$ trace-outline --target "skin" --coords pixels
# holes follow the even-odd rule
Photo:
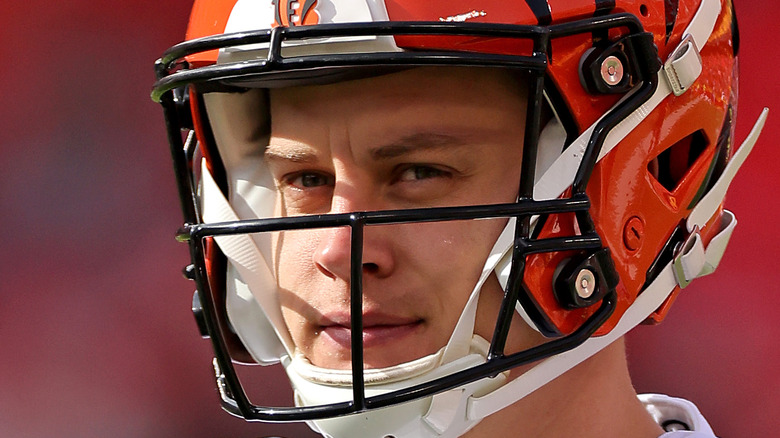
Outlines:
[[[284,216],[376,210],[514,202],[517,193],[525,115],[525,89],[515,75],[499,70],[441,68],[409,70],[389,75],[328,85],[277,89],[270,92],[271,137],[264,156],[279,189],[278,213]],[[363,251],[364,300],[363,304],[365,364],[369,367],[386,367],[435,353],[446,343],[479,276],[486,257],[505,224],[504,219],[367,227]],[[276,266],[284,318],[297,347],[314,365],[339,369],[349,368],[349,232],[348,228],[284,233],[275,244]],[[489,315],[495,315],[502,292],[494,277],[484,286],[477,331],[489,340],[493,329]]]

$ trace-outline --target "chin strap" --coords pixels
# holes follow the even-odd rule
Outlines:
[[[484,283],[497,267],[511,247],[514,241],[515,219],[511,217],[500,234],[489,255],[478,280],[444,350],[443,364],[452,362],[468,354],[475,337],[474,330],[479,297]],[[452,424],[459,412],[459,407],[462,403],[462,399],[465,393],[463,389],[459,388],[434,395],[431,400],[430,406],[422,419],[438,434],[444,434]],[[473,422],[469,427],[473,427],[477,422]]]
[[[644,320],[661,305],[677,286],[686,287],[693,279],[712,273],[718,265],[737,221],[733,214],[724,209],[721,221],[710,225],[718,227],[718,231],[706,248],[703,243],[699,231],[718,211],[730,183],[752,149],[759,136],[768,115],[769,110],[765,108],[746,139],[737,151],[714,186],[692,211],[686,223],[690,234],[671,263],[666,265],[655,280],[642,292],[610,333],[600,337],[592,337],[576,348],[543,361],[522,375],[486,396],[469,400],[468,419],[483,418],[508,406],[546,384],[612,343]]]
[[[382,368],[370,368],[364,370],[364,381],[366,386],[374,386],[392,383],[406,379],[414,378],[429,372],[441,364],[444,348],[435,353],[409,362],[394,366]],[[297,349],[290,363],[292,369],[287,372],[295,371],[299,376],[313,383],[332,386],[349,387],[353,384],[352,369],[331,369],[315,366]]]

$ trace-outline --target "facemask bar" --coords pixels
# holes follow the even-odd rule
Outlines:
[[[250,420],[282,422],[313,420],[366,411],[437,394],[498,373],[570,350],[585,341],[609,318],[617,305],[614,287],[607,291],[598,310],[573,333],[521,352],[505,355],[504,347],[515,305],[528,297],[521,292],[526,257],[533,253],[576,250],[599,251],[603,247],[589,213],[590,204],[585,189],[602,145],[610,130],[649,98],[657,86],[657,57],[650,34],[638,48],[641,67],[640,84],[596,125],[568,198],[538,201],[533,199],[534,168],[541,121],[541,107],[546,57],[551,39],[586,32],[604,31],[617,27],[627,28],[632,35],[642,35],[641,23],[631,14],[619,14],[542,27],[469,23],[396,23],[347,24],[289,28],[215,36],[183,43],[173,47],[156,63],[158,78],[152,97],[163,104],[185,222],[176,238],[189,243],[206,327],[216,354],[214,362],[223,406],[227,411]],[[510,204],[363,212],[251,220],[204,225],[200,219],[192,162],[193,138],[185,145],[182,140],[180,116],[173,90],[195,83],[199,91],[232,89],[224,82],[244,78],[258,81],[266,74],[305,69],[378,65],[383,66],[412,66],[435,65],[486,66],[523,69],[532,73],[518,202]],[[352,362],[353,400],[318,406],[280,408],[253,405],[248,399],[234,369],[224,337],[229,328],[220,323],[207,276],[203,239],[213,236],[308,229],[347,226],[351,228],[351,276]],[[363,376],[362,339],[362,239],[364,226],[376,225],[508,217],[517,217],[511,272],[487,360],[484,364],[411,387],[366,398]],[[534,51],[531,56],[520,56],[434,51],[321,55],[282,59],[282,42],[286,40],[340,36],[346,35],[460,35],[533,40]],[[208,66],[189,71],[181,68],[185,56],[203,51],[238,45],[269,43],[267,59],[232,64]],[[580,236],[538,239],[532,236],[531,217],[574,212],[581,229]]]

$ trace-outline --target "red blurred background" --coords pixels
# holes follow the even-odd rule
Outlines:
[[[0,437],[208,437],[305,436],[301,428],[290,431],[271,425],[245,423],[222,412],[212,383],[209,344],[199,338],[189,309],[193,286],[177,273],[187,262],[186,248],[172,240],[180,218],[160,109],[148,99],[156,57],[183,37],[190,1],[136,2],[72,0],[65,2],[32,0],[6,3],[0,16],[0,78],[0,223],[3,231],[0,244]],[[771,225],[780,212],[777,139],[780,116],[776,22],[780,4],[768,0],[740,1],[737,6],[742,34],[741,64],[742,80],[737,135],[741,142],[763,106],[777,106],[756,149],[732,187],[727,204],[741,220],[719,272],[686,288],[666,321],[658,327],[639,327],[630,337],[630,356],[638,390],[666,393],[695,400],[721,437],[780,436],[780,367],[778,314],[780,239]]]

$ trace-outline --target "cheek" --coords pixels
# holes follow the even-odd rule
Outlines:
[[[456,221],[439,223],[440,230],[421,229],[421,240],[429,255],[430,264],[443,266],[456,264],[461,267],[472,266],[472,270],[481,270],[484,263],[498,236],[506,223],[505,219],[489,219],[485,220]]]
[[[286,321],[291,329],[295,326],[294,320],[299,320],[311,310],[310,299],[311,293],[314,289],[312,283],[316,273],[316,268],[312,261],[312,254],[318,243],[313,232],[297,231],[289,231],[276,235],[274,241],[274,266],[276,279],[278,286],[280,303]]]
[[[498,236],[506,223],[504,219],[498,220],[479,220],[409,225],[418,229],[410,246],[410,265],[419,270],[427,270],[424,274],[431,283],[429,289],[436,292],[442,312],[448,316],[448,325],[454,325],[482,272],[486,260]]]
[[[314,251],[317,247],[317,238],[314,232],[308,231],[288,231],[280,233],[275,236],[273,248],[274,256],[274,264],[278,283],[281,288],[289,288],[310,277],[307,273],[314,268],[312,261]]]

